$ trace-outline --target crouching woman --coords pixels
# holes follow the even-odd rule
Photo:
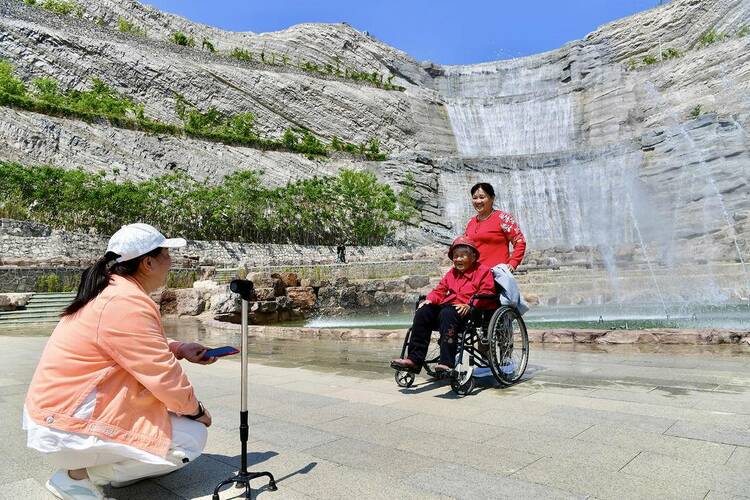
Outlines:
[[[464,235],[454,239],[447,256],[453,261],[453,267],[446,273],[437,286],[419,306],[414,317],[408,347],[408,354],[406,358],[393,360],[391,366],[401,369],[419,371],[425,360],[432,331],[437,329],[440,333],[440,361],[435,368],[437,372],[453,369],[455,363],[457,344],[457,333],[461,332],[467,320],[470,308],[469,301],[474,294],[495,294],[494,278],[490,269],[477,263],[479,254],[475,242]],[[484,299],[475,301],[475,306],[479,308],[491,308],[495,302]]]
[[[104,498],[99,486],[111,483],[114,487],[123,486],[144,478],[173,472],[198,457],[204,449],[211,416],[197,399],[193,388],[178,360],[183,358],[195,363],[208,364],[216,359],[202,359],[206,349],[199,344],[170,341],[165,337],[158,307],[148,294],[164,285],[171,263],[169,249],[186,245],[183,238],[167,239],[151,225],[137,223],[124,226],[111,237],[106,254],[83,273],[75,302],[67,307],[45,347],[26,396],[23,419],[29,447],[43,453],[58,470],[47,482],[47,487],[56,497],[67,500]]]

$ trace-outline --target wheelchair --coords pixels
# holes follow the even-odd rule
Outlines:
[[[440,358],[439,340],[434,342],[437,333],[433,332],[427,355],[422,366],[428,375],[436,379],[450,377],[452,391],[459,396],[465,396],[473,391],[476,379],[491,376],[503,387],[511,386],[520,380],[526,369],[529,353],[529,344],[526,326],[521,316],[514,307],[500,305],[499,294],[474,294],[469,302],[469,316],[462,331],[458,333],[455,365],[451,371],[437,372],[434,368]],[[391,364],[396,371],[394,379],[399,387],[408,388],[413,385],[416,375],[421,370],[410,370]],[[494,300],[497,305],[496,309],[486,310],[475,308],[475,302],[481,299]],[[412,330],[410,327],[405,336],[400,357],[406,356]],[[426,296],[421,295],[415,305],[415,312]]]

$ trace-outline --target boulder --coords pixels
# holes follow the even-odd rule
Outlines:
[[[292,307],[296,309],[307,310],[313,309],[317,301],[317,297],[313,288],[311,287],[288,287],[286,290],[286,295],[291,302]]]
[[[404,282],[400,280],[388,280],[383,282],[383,287],[384,291],[389,292],[395,292],[404,291]]]
[[[264,301],[252,302],[250,305],[250,311],[254,313],[265,313],[276,312],[279,307],[275,299],[270,301]]]
[[[287,311],[292,308],[292,302],[289,297],[285,296],[275,297],[275,301],[277,305],[277,309],[280,313],[283,311]]]
[[[385,292],[377,291],[374,296],[374,300],[376,305],[382,307],[386,307],[394,305],[400,305],[404,303],[404,295],[399,293],[389,292]]]
[[[157,292],[151,295],[151,296],[160,307],[161,313],[166,315],[173,314],[177,314],[177,306],[176,289],[165,288],[159,293]]]
[[[199,280],[194,282],[192,288],[196,290],[203,291],[208,291],[212,290],[221,286],[216,281],[210,280]]]
[[[251,273],[247,275],[247,279],[253,282],[255,288],[274,288],[274,280],[269,273]]]
[[[234,323],[241,323],[241,300],[239,295],[229,292],[225,292],[211,297],[211,304],[215,320]]]
[[[275,297],[284,296],[286,293],[286,286],[282,280],[278,278],[274,278],[273,281],[273,285],[274,295]]]
[[[355,287],[346,287],[340,291],[338,305],[343,308],[348,309],[357,307],[358,305],[357,291]]]
[[[524,294],[523,297],[525,301],[526,301],[528,305],[539,305],[540,301],[539,295],[530,293],[528,294]]]
[[[176,305],[176,313],[181,316],[185,315],[194,316],[201,314],[204,310],[205,306],[205,301],[202,293],[200,290],[192,289],[175,289]]]
[[[276,279],[280,279],[286,287],[296,287],[300,285],[300,281],[296,273],[290,272],[282,272],[280,273],[275,273],[270,276]]]
[[[430,280],[429,276],[419,275],[414,276],[409,276],[404,280],[407,286],[412,289],[419,289],[428,285]]]
[[[268,288],[262,287],[264,288],[254,288],[255,299],[259,301],[264,301],[273,300],[276,296],[274,288],[270,287]]]
[[[374,293],[367,291],[361,291],[357,293],[357,301],[360,307],[365,307],[365,308],[373,306],[375,303],[374,297]]]

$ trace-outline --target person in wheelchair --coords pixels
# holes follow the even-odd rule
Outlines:
[[[419,372],[425,360],[432,330],[440,330],[440,363],[435,366],[435,371],[447,371],[453,369],[456,356],[457,336],[462,330],[468,319],[470,307],[469,302],[473,294],[495,295],[495,283],[491,269],[478,263],[479,252],[474,241],[466,236],[460,236],[454,240],[448,251],[448,256],[453,262],[453,266],[419,306],[415,314],[408,346],[408,354],[405,358],[393,360],[391,364],[394,368]],[[496,307],[496,300],[481,299],[475,302],[475,307],[482,309],[491,309]]]

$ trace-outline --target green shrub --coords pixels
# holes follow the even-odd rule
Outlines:
[[[7,61],[0,60],[0,91],[4,92],[11,95],[22,96],[26,94],[26,88],[24,83],[13,75],[13,66]]]
[[[140,182],[126,181],[120,182],[80,170],[66,170],[45,166],[30,167],[0,161],[0,211],[11,203],[24,212],[24,219],[38,221],[59,229],[84,230],[92,228],[101,234],[111,234],[123,224],[138,220],[150,223],[171,234],[179,234],[187,238],[272,243],[329,244],[381,244],[400,224],[410,222],[417,213],[410,191],[408,179],[398,197],[389,186],[378,182],[374,174],[343,170],[337,176],[299,180],[277,188],[264,186],[258,172],[244,171],[227,176],[221,184],[212,186],[181,173],[167,175]],[[47,290],[53,286],[39,284]]]
[[[146,32],[144,29],[137,26],[133,23],[124,18],[120,17],[118,20],[118,30],[121,32],[135,35],[140,36],[145,36]]]
[[[738,38],[743,38],[750,34],[750,27],[746,25],[742,25],[739,29],[736,34]]]
[[[57,14],[63,15],[67,15],[78,9],[78,4],[72,1],[68,0],[45,0],[39,5],[44,9]]]
[[[207,38],[203,38],[202,45],[202,49],[207,50],[212,53],[216,52],[215,51],[215,47]]]
[[[647,55],[642,57],[642,61],[644,65],[651,65],[657,63],[658,61],[656,57],[652,55]]]
[[[294,132],[290,129],[286,129],[282,137],[282,142],[287,149],[293,150],[297,147],[298,139]]]
[[[253,57],[252,53],[246,50],[236,47],[230,52],[230,56],[242,61],[253,61]]]
[[[711,30],[703,34],[699,39],[698,44],[701,48],[712,44],[726,40],[729,36],[725,33],[718,32],[712,28]]]
[[[385,154],[381,153],[379,148],[381,143],[376,139],[371,139],[367,145],[365,150],[364,155],[367,160],[376,161],[381,161],[386,159]]]
[[[43,100],[52,103],[61,103],[64,97],[60,94],[58,82],[56,80],[49,78],[40,78],[33,81],[36,91],[36,95]]]
[[[23,3],[27,5],[33,6],[36,5],[36,0],[23,0]]]
[[[39,293],[54,293],[74,291],[77,289],[77,285],[74,279],[70,278],[66,279],[54,274],[48,274],[37,277],[34,290]]]
[[[678,50],[673,48],[666,48],[662,53],[662,58],[666,60],[678,58],[682,57],[684,54]]]
[[[691,111],[688,116],[692,119],[695,119],[699,117],[702,113],[702,106],[700,105],[696,105]]]
[[[170,38],[171,41],[176,44],[181,46],[194,47],[195,45],[195,40],[191,37],[189,37],[183,33],[178,31],[173,33]]]
[[[626,62],[626,66],[629,71],[631,71],[637,69],[638,65],[639,64],[637,59],[633,58]]]

